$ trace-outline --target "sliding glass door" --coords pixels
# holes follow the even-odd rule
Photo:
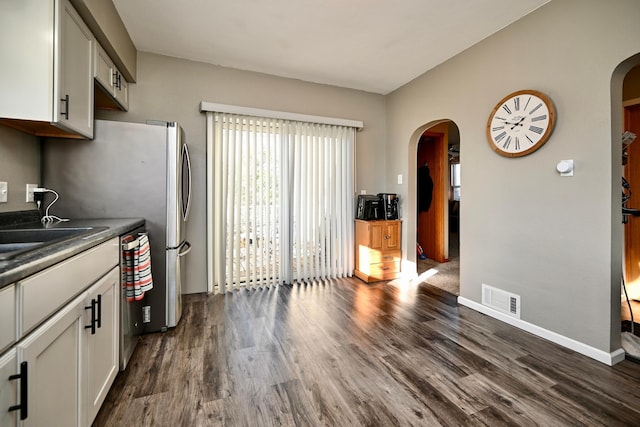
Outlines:
[[[256,287],[321,279],[350,276],[353,269],[353,172],[354,128],[221,113],[208,113],[213,152],[212,167],[213,186],[209,208],[213,210],[210,234],[214,282],[219,292],[243,286]]]

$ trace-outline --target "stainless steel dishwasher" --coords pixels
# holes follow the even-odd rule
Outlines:
[[[145,232],[144,225],[130,232],[120,236],[120,243],[121,247],[120,256],[120,355],[119,361],[120,363],[120,371],[124,371],[137,344],[139,337],[143,332],[143,301],[128,301],[126,297],[125,256],[125,251],[135,248],[138,244],[137,240],[139,235]]]

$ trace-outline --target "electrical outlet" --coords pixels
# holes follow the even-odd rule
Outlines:
[[[8,199],[8,183],[6,182],[0,182],[0,203],[6,203]]]
[[[36,184],[26,184],[26,202],[34,202],[34,189],[38,187],[38,185]]]

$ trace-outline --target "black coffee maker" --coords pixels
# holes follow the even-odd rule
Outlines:
[[[370,220],[383,219],[382,200],[378,196],[370,195],[358,195],[356,218],[364,220]]]
[[[380,198],[382,205],[382,210],[384,214],[383,219],[389,220],[394,219],[398,219],[398,198],[397,194],[389,193],[379,193],[376,195]]]

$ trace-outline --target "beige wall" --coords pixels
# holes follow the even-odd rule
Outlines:
[[[357,190],[364,189],[369,193],[382,192],[385,185],[384,172],[385,98],[380,95],[237,70],[146,53],[138,53],[138,83],[131,85],[131,105],[129,113],[107,112],[97,112],[97,118],[126,121],[143,122],[148,119],[179,122],[184,128],[192,159],[195,198],[187,230],[187,237],[194,247],[187,260],[188,274],[186,290],[189,293],[206,291],[206,265],[205,142],[205,115],[199,111],[199,103],[204,101],[364,121],[364,131],[357,133]]]
[[[8,203],[0,203],[0,212],[28,210],[37,208],[34,203],[26,203],[26,184],[40,184],[40,145],[39,138],[0,125],[0,181],[8,182]]]
[[[451,119],[460,130],[462,194],[460,228],[461,296],[473,302],[480,303],[482,282],[521,295],[522,320],[572,339],[605,353],[619,349],[621,248],[620,179],[621,174],[620,153],[622,82],[620,75],[611,78],[619,64],[640,51],[639,1],[619,0],[614,3],[593,0],[555,0],[389,95],[387,99],[387,182],[392,183],[397,173],[409,174],[407,184],[388,189],[407,199],[410,213],[415,210],[415,144],[420,130],[435,120]],[[485,135],[486,120],[494,105],[507,94],[525,88],[540,90],[550,96],[557,109],[557,126],[548,143],[532,155],[512,159],[499,156],[488,145]],[[412,231],[415,227],[415,218],[405,217],[404,252],[407,256],[406,268],[411,268],[415,260]],[[560,177],[554,167],[562,159],[575,159],[575,177]]]

